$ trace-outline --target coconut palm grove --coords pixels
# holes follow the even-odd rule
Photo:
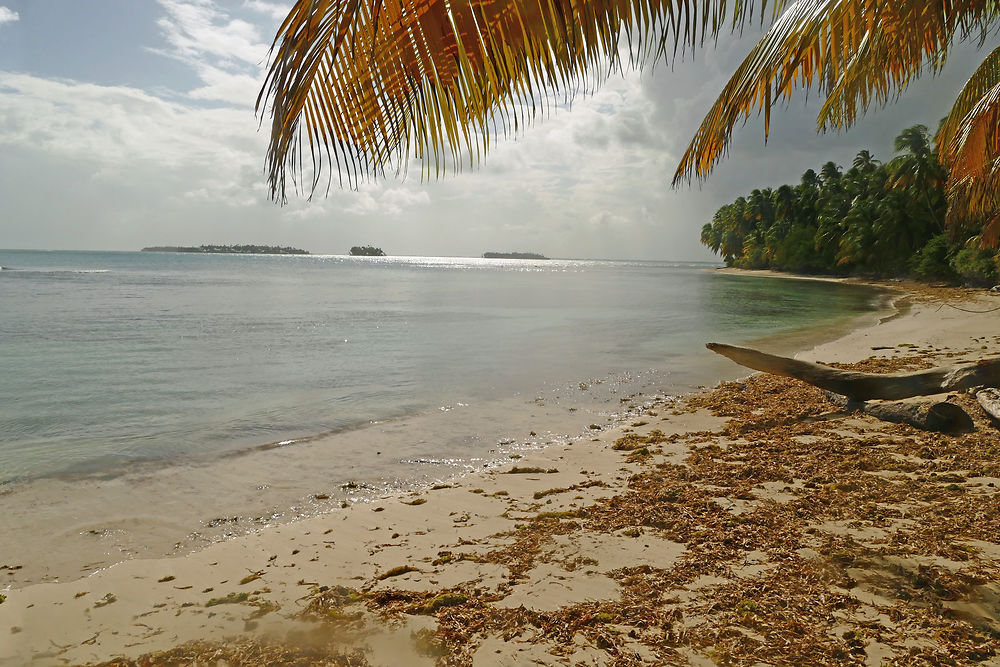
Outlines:
[[[750,269],[774,269],[794,272],[891,277],[906,276],[925,280],[955,282],[977,285],[992,285],[1000,281],[997,251],[982,247],[983,221],[965,218],[962,223],[946,227],[948,168],[941,161],[925,125],[917,125],[903,130],[894,141],[896,154],[884,163],[864,148],[846,168],[831,161],[802,174],[800,182],[757,189],[718,209],[712,221],[703,227],[700,241],[722,257],[728,266]]]

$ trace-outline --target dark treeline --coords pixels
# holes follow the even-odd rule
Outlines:
[[[306,255],[310,254],[308,251],[288,246],[246,245],[212,245],[190,246],[155,246],[142,248],[142,252],[167,252],[190,253],[212,253],[235,254],[285,254]]]
[[[540,260],[545,260],[549,258],[541,254],[532,252],[521,252],[485,252],[481,257],[491,259],[517,259]]]
[[[971,221],[962,228],[945,227],[946,208],[945,189],[948,175],[939,161],[925,126],[919,125],[904,130],[895,140],[896,157],[883,164],[866,149],[859,152],[848,170],[830,161],[818,171],[806,170],[798,184],[756,190],[717,210],[712,223],[703,227],[700,241],[722,257],[728,266],[751,269],[768,268],[795,272],[892,277],[909,276],[917,279],[991,285],[1000,281],[997,251],[980,249],[981,222]]]
[[[385,256],[384,252],[381,248],[369,245],[364,246],[352,246],[349,252],[350,256]]]

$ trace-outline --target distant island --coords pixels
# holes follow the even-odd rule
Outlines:
[[[542,260],[550,259],[538,253],[526,252],[487,252],[482,255],[483,258],[494,259],[519,259]]]
[[[385,252],[380,248],[368,245],[370,246],[355,246],[350,249],[350,256],[385,256]]]
[[[197,247],[175,246],[155,246],[142,248],[142,252],[169,252],[192,253],[218,253],[241,254],[272,254],[295,255],[310,255],[308,251],[287,246],[243,245],[202,245]]]

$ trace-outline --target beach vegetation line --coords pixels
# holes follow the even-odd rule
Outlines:
[[[830,160],[817,171],[808,168],[798,183],[757,189],[718,209],[711,222],[702,227],[701,242],[723,258],[727,265],[747,269],[774,269],[801,273],[901,277],[989,286],[1000,282],[1000,254],[983,245],[984,221],[971,220],[959,227],[945,228],[948,203],[949,171],[939,162],[938,147],[932,142],[926,126],[918,125],[904,129],[895,140],[896,155],[883,164],[868,149],[860,150],[847,170]]]

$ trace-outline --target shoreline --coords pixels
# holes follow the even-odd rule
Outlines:
[[[565,609],[591,608],[633,594],[620,569],[664,573],[699,567],[686,563],[699,549],[691,534],[678,535],[656,521],[599,531],[602,508],[630,495],[633,483],[657,465],[674,474],[688,466],[706,440],[719,438],[731,448],[740,444],[725,433],[727,418],[698,405],[718,390],[646,405],[614,427],[540,449],[509,454],[509,466],[539,470],[512,474],[496,468],[464,476],[450,484],[405,493],[383,494],[375,500],[212,544],[184,557],[128,560],[73,582],[38,584],[8,591],[0,610],[0,633],[10,633],[0,664],[23,664],[33,654],[37,664],[91,662],[169,649],[194,639],[249,637],[241,641],[268,643],[270,637],[302,648],[302,639],[288,639],[317,625],[296,618],[308,601],[331,605],[328,593],[339,586],[360,592],[351,604],[338,603],[334,610],[361,608],[353,626],[338,628],[338,646],[345,650],[362,647],[370,664],[434,664],[411,632],[434,631],[439,639],[450,618],[475,599],[477,611],[507,616],[522,608],[557,616]],[[957,352],[956,327],[963,338],[987,336],[1000,318],[953,311],[941,316],[919,300],[910,313],[855,329],[841,337],[800,352],[797,356],[828,361],[856,361],[892,337],[908,333],[914,340],[894,343],[885,360],[907,356],[918,342],[932,355],[936,347]],[[648,662],[662,659],[642,629],[617,617],[581,628],[572,644],[573,659],[603,664],[613,650],[633,650]],[[507,639],[503,633],[475,640],[476,664],[518,664],[534,659],[557,661],[550,650],[570,650],[558,637],[523,632]],[[467,598],[432,613],[403,613],[394,624],[382,621],[370,602],[393,591],[405,591],[425,606],[442,592]],[[745,498],[724,491],[713,500],[735,518],[745,514],[758,501],[772,509],[808,487],[793,479],[787,490],[769,483]],[[738,579],[766,575],[775,561],[766,540],[731,561],[726,573]],[[691,580],[677,579],[675,607],[689,606],[730,578],[707,567]],[[667,436],[640,456],[613,448],[624,437],[647,438],[658,428]],[[709,655],[700,647],[677,645],[674,655],[695,663]],[[850,418],[847,425],[877,434],[887,428],[866,418]],[[521,534],[535,538],[530,549],[522,544]],[[392,599],[377,606],[392,609]]]
[[[641,368],[547,382],[533,391],[480,401],[457,398],[459,402],[318,437],[296,432],[295,444],[285,447],[270,444],[175,461],[154,460],[131,465],[121,474],[61,474],[0,488],[5,505],[8,547],[1,565],[23,566],[0,572],[0,585],[18,588],[37,583],[71,582],[121,561],[137,558],[179,557],[223,540],[341,509],[341,504],[368,501],[386,494],[412,491],[460,478],[476,470],[501,465],[509,454],[525,455],[544,446],[582,439],[592,433],[588,426],[623,422],[634,404],[655,394],[682,395],[742,374],[744,370],[704,351],[700,342],[689,351],[699,355],[697,363],[687,363],[691,356],[662,358],[660,368]],[[821,326],[812,321],[788,332],[741,340],[742,344],[761,344],[782,352],[798,349],[804,340],[828,339],[876,315],[876,311],[851,314]]]
[[[732,275],[766,277],[781,278],[796,280],[808,280],[822,282],[844,283],[861,279],[856,279],[843,277],[802,274],[788,272],[784,272],[771,269],[745,269],[734,267],[718,267],[710,270],[716,273],[724,275]],[[868,281],[860,281],[864,284],[876,284]]]

